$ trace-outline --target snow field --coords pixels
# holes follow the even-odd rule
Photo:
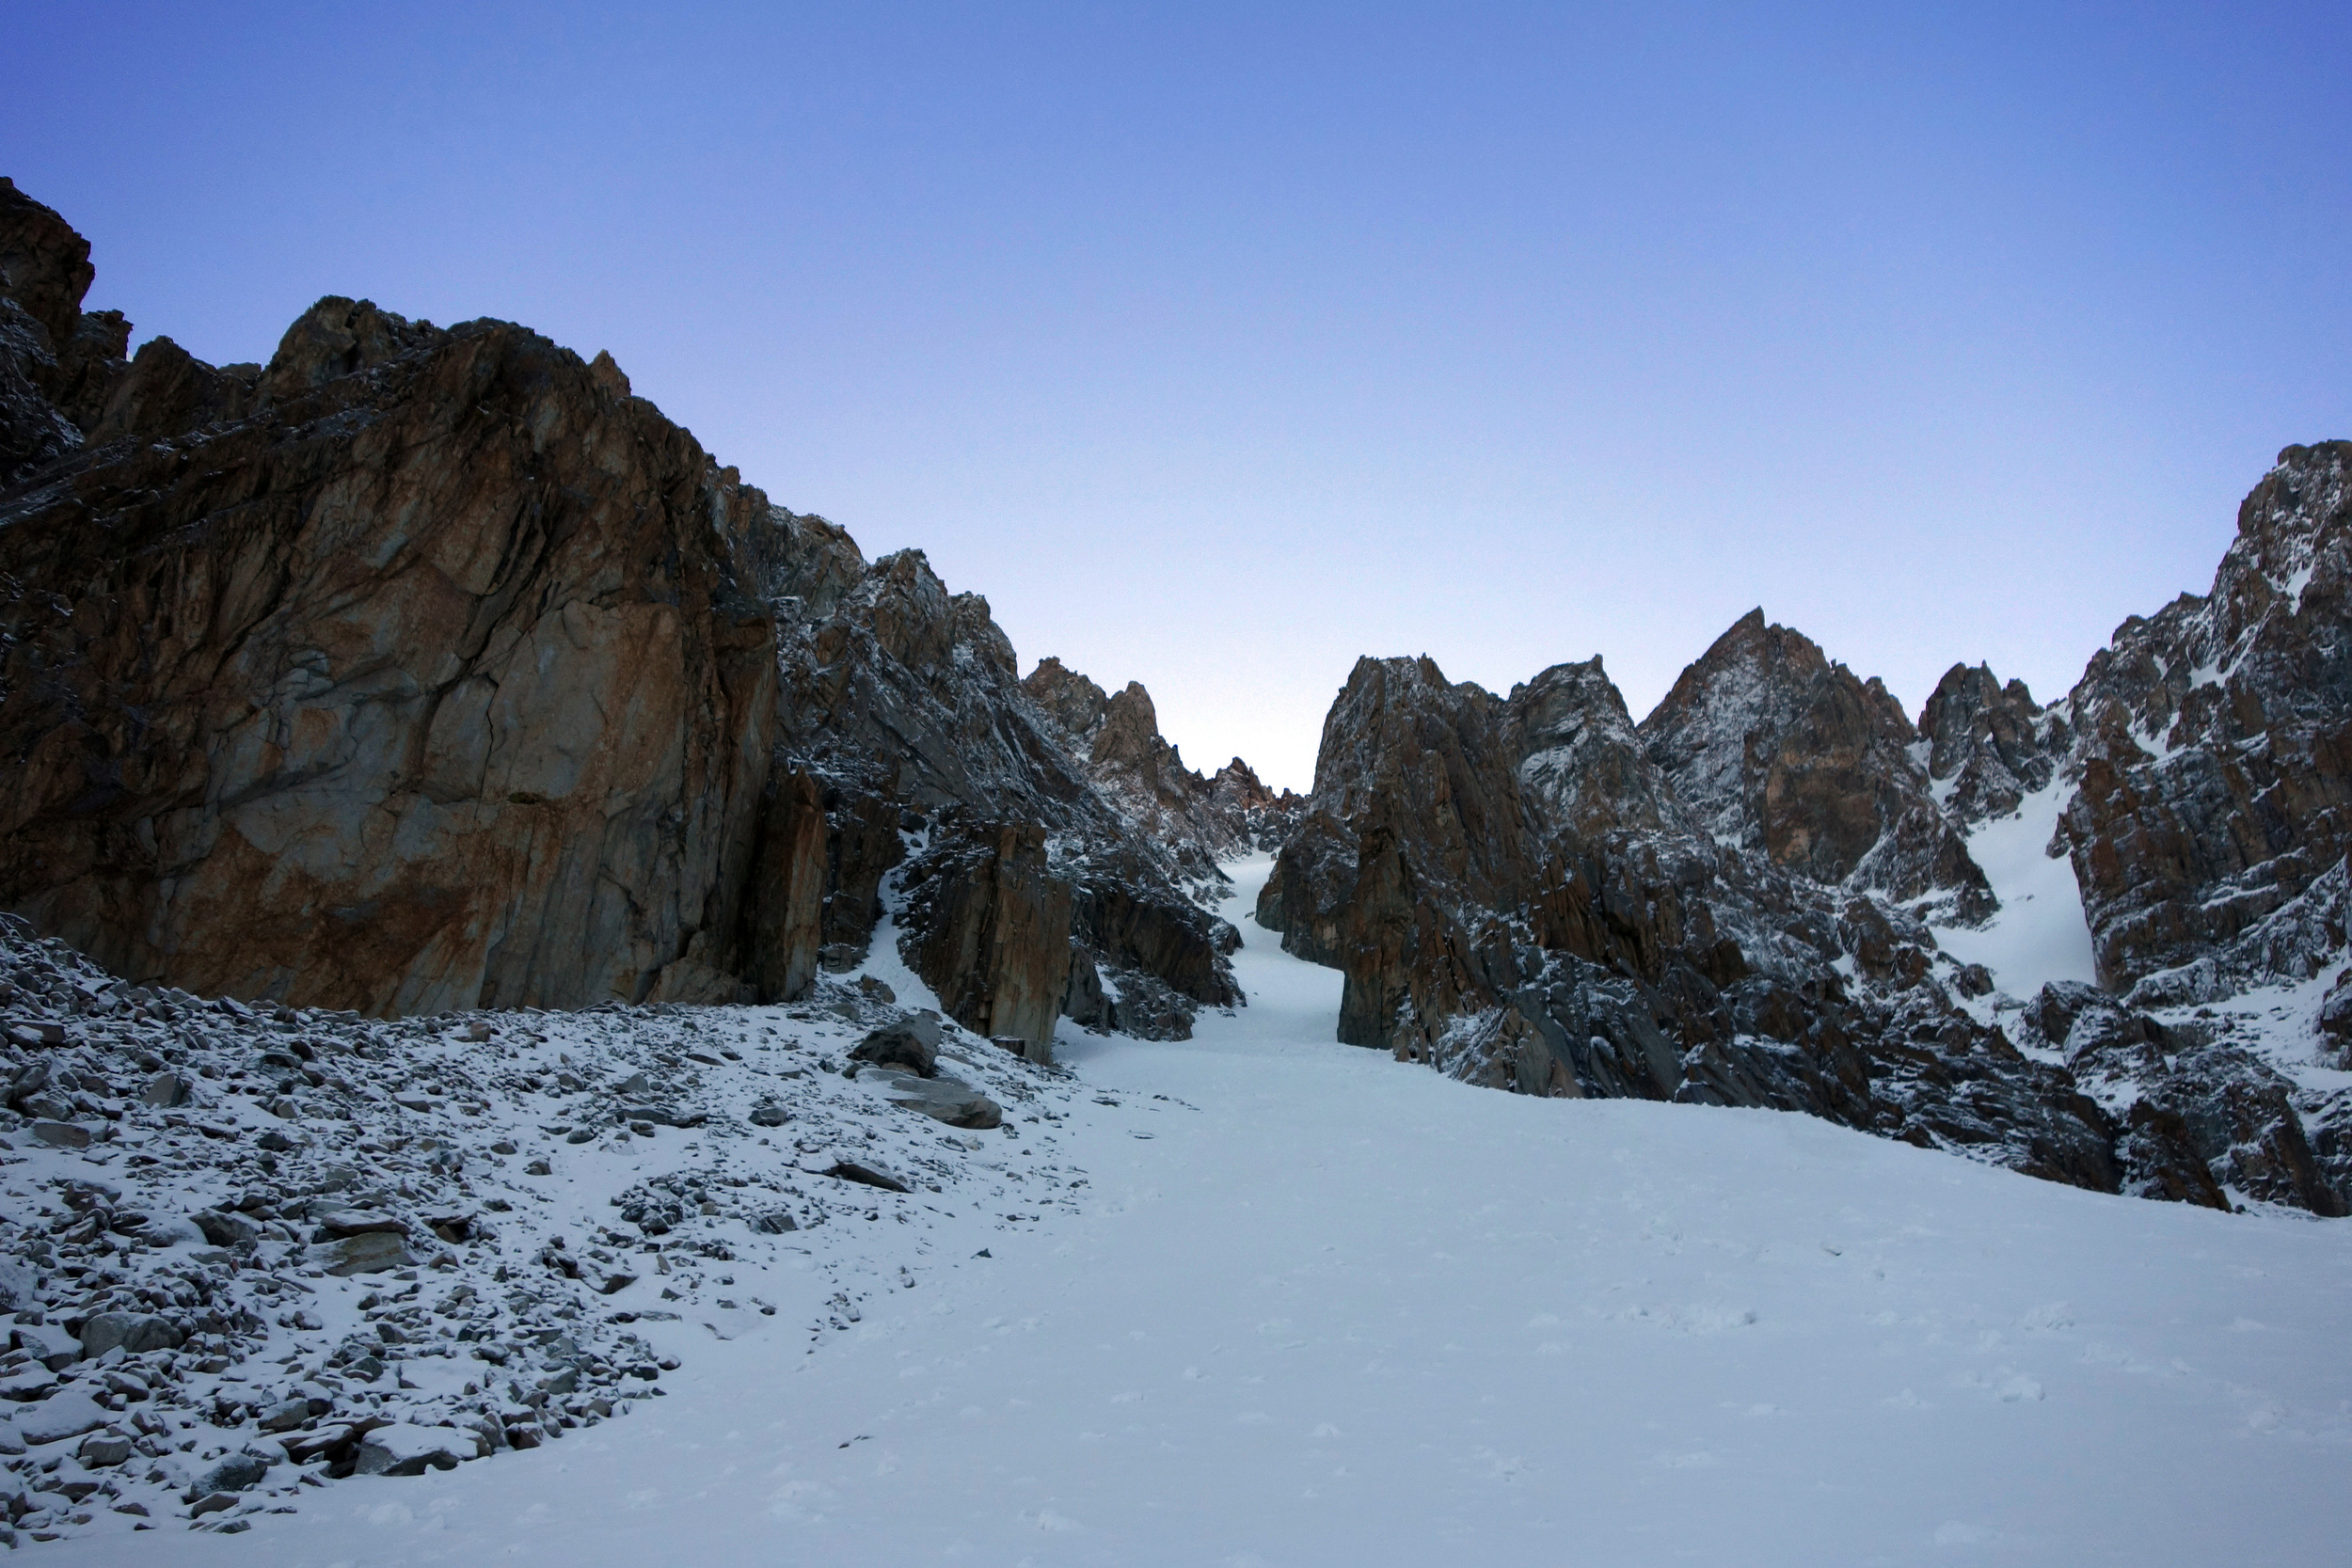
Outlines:
[[[2001,908],[1983,927],[1935,927],[1935,942],[1960,962],[1983,964],[2001,991],[2019,999],[2030,997],[2043,985],[2057,980],[2097,984],[2092,943],[2071,860],[2046,853],[2073,785],[2061,778],[2025,798],[2018,812],[1977,824],[1967,837],[1968,851],[1985,874]]]
[[[1338,976],[1288,959],[1248,923],[1238,966],[1253,1003],[1181,1045],[1064,1041],[1086,1093],[1070,1100],[1057,1160],[1086,1174],[1084,1211],[982,1234],[993,1258],[936,1259],[915,1288],[876,1291],[858,1321],[810,1344],[805,1318],[721,1343],[692,1323],[654,1325],[692,1350],[662,1400],[548,1448],[407,1481],[358,1479],[237,1539],[156,1534],[175,1563],[307,1564],[473,1561],[780,1563],[1945,1562],[2335,1563],[2352,1514],[2339,1478],[2352,1450],[2352,1377],[2341,1354],[2352,1291],[2352,1229],[2278,1214],[2237,1216],[2082,1193],[1786,1115],[1636,1103],[1519,1100],[1327,1042]],[[932,1228],[834,1222],[829,1241],[878,1278]],[[130,1562],[120,1540],[50,1547],[59,1562]],[[1238,878],[1237,914],[1263,869]]]

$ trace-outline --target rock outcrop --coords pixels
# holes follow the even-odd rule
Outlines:
[[[2026,796],[2048,787],[2072,741],[2063,712],[2039,707],[2023,681],[1998,682],[1988,666],[1954,665],[1943,677],[1922,710],[1917,732],[1929,750],[1927,771],[1949,815],[1965,824],[2016,812]]]
[[[2083,894],[2102,980],[2120,990],[2146,986],[2174,1001],[2228,993],[2246,965],[2214,960],[2343,865],[2352,832],[2352,442],[2289,447],[2240,507],[2236,534],[2206,595],[2183,595],[2151,619],[2130,618],[2092,660],[2067,705],[2075,745],[2068,766],[2078,784],[2060,825]],[[2274,945],[2268,957],[2240,955],[2277,975],[2314,974],[2331,953]],[[2206,972],[2156,980],[2162,972],[2201,967]]]
[[[1055,1023],[1063,1009],[1072,960],[1072,886],[1052,873],[1041,831],[1016,824],[957,838],[958,851],[923,857],[908,888],[909,960],[953,1017],[978,1034],[1025,1041],[1033,1059],[1049,1060]]]
[[[1910,728],[1866,688],[1783,633],[1776,651],[1759,619],[1741,640],[1767,642],[1762,660],[1740,653],[1682,685],[1683,714],[1646,745],[1597,661],[1554,667],[1503,698],[1447,680],[1429,659],[1361,660],[1327,720],[1309,815],[1268,888],[1290,950],[1337,965],[1345,978],[1339,1037],[1495,1086],[1551,1096],[1625,1096],[1795,1110],[2101,1191],[2150,1190],[2211,1203],[2219,1193],[2179,1123],[2119,1119],[2080,1089],[2065,1068],[2031,1059],[1952,996],[1962,974],[1902,899],[1868,885],[1892,817],[1935,809],[1917,766],[1896,767]],[[1835,768],[1804,768],[1794,735],[1859,714]],[[1721,672],[1743,668],[1763,673],[1743,702],[1727,701]],[[1692,745],[1691,713],[1711,714],[1711,726],[1754,724]],[[1670,763],[1711,787],[1701,806],[1681,795]],[[1774,673],[1772,660],[1797,665],[1800,681]]]
[[[1014,652],[979,595],[949,594],[919,551],[903,551],[867,565],[848,535],[831,523],[777,511],[764,546],[779,621],[784,679],[777,759],[818,780],[827,825],[821,951],[835,969],[861,961],[895,885],[907,894],[898,929],[902,949],[960,1022],[1047,1048],[1057,1011],[1087,1026],[1158,1037],[1184,1037],[1197,1007],[1236,1006],[1242,999],[1226,958],[1238,936],[1188,896],[1187,886],[1218,876],[1207,847],[1160,837],[1170,822],[1154,788],[1126,787],[1165,755],[1171,788],[1191,778],[1152,727],[1149,701],[1136,687],[1105,753],[1106,788],[1089,758],[1117,703],[1078,675],[1034,690],[1018,679]],[[995,929],[991,878],[975,867],[1001,864],[1001,834],[1017,828],[1035,836],[1015,883],[1044,876],[1063,890],[1057,898],[1024,891],[1025,911],[1004,927],[1021,935],[971,974],[944,968],[980,953],[974,932]]]
[[[84,312],[80,307],[95,277],[87,242],[52,210],[20,193],[12,181],[0,176],[0,492],[15,484],[22,476],[79,448],[104,414],[117,383],[127,372],[123,360],[131,326],[119,311]]]
[[[574,355],[519,327],[489,321],[443,329],[330,297],[297,320],[266,368],[214,370],[160,339],[108,373],[114,386],[85,442],[27,469],[0,501],[0,573],[6,573],[0,744],[17,784],[0,816],[0,900],[139,982],[382,1013],[736,993],[747,887],[776,715],[776,644],[753,548],[769,506],[646,403],[614,392]],[[59,315],[74,292],[54,286],[57,247],[8,240],[10,289],[27,319]]]
[[[1267,800],[1225,806],[1160,737],[1140,687],[1104,703],[1100,774],[1021,689],[1012,649],[977,594],[949,594],[917,551],[868,563],[842,529],[772,505],[640,398],[608,354],[588,362],[520,327],[486,320],[445,329],[344,298],[323,299],[290,327],[269,363],[212,367],[160,337],[125,361],[128,324],[79,309],[93,276],[87,244],[56,214],[0,186],[0,741],[20,785],[0,814],[0,900],[136,980],[381,1014],[495,1006],[787,999],[860,958],[897,898],[902,951],[963,1022],[1044,1048],[1073,994],[1094,1025],[1182,1035],[1198,1006],[1235,1006],[1231,929],[1186,896]]]
[[[1279,848],[1301,803],[1291,792],[1273,792],[1238,756],[1212,778],[1187,768],[1177,748],[1161,735],[1150,692],[1135,681],[1114,695],[1049,656],[1023,681],[1023,689],[1057,728],[1093,783],[1146,834],[1169,852],[1188,882],[1217,892],[1226,884],[1217,863],[1257,848]]]
[[[1684,673],[1640,729],[1651,754],[1708,832],[1817,881],[1875,891],[1903,901],[1935,898],[1947,915],[1963,921],[1981,919],[1993,910],[1991,892],[1956,828],[1936,806],[1927,771],[1911,753],[1916,736],[1899,705],[1876,678],[1864,682],[1798,632],[1767,623],[1760,608],[1741,619]]]

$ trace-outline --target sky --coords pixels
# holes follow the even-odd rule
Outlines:
[[[952,589],[983,593],[1026,664],[1052,654],[1111,688],[1140,679],[1193,767],[1244,754],[1273,783],[1307,787],[1324,712],[1359,655],[1421,655],[1495,689],[1599,653],[1637,718],[1752,605],[1917,705],[1956,660],[2061,695],[2120,620],[2208,585],[2242,499],[2286,444],[2352,435],[2352,9],[2340,6],[135,6],[27,2],[11,8],[0,168],[93,240],[91,298],[215,362],[262,358],[312,298],[338,293],[440,323],[496,315],[621,362],[636,388],[778,502],[848,526],[869,556],[920,546]]]

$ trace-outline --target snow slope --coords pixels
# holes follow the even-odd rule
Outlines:
[[[2075,787],[2060,777],[2025,798],[2016,813],[1975,824],[1967,838],[1968,851],[1984,872],[2001,908],[1982,928],[1939,927],[1933,931],[1938,944],[1963,963],[1983,964],[2003,992],[2024,999],[2053,980],[2097,984],[2092,943],[2071,860],[2047,854],[2060,814]]]
[[[1084,1171],[1080,1209],[968,1237],[993,1256],[930,1264],[815,1343],[799,1322],[721,1343],[688,1322],[655,1327],[694,1341],[666,1397],[553,1445],[415,1479],[333,1481],[304,1510],[228,1539],[182,1528],[40,1547],[59,1564],[651,1563],[1367,1564],[2342,1561],[2352,1510],[2340,1478],[2352,1455],[2352,1226],[2099,1196],[1773,1112],[1513,1098],[1330,1043],[1338,975],[1293,961],[1246,919],[1266,866],[1236,867],[1237,970],[1252,1002],[1181,1044],[1064,1040],[1085,1093],[1057,1107],[1056,1162]],[[917,1227],[825,1227],[884,1275]]]

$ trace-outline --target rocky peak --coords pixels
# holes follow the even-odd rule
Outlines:
[[[0,176],[0,293],[13,301],[45,331],[52,353],[71,340],[78,325],[82,302],[95,277],[88,242],[53,210],[23,194],[11,179]]]
[[[1156,792],[1163,790],[1160,781],[1164,774],[1176,788],[1168,793],[1191,793],[1184,786],[1200,784],[1200,779],[1185,768],[1176,747],[1163,737],[1157,728],[1155,708],[1146,688],[1133,680],[1105,705],[1101,727],[1094,736],[1089,759],[1097,767],[1131,770]]]
[[[919,551],[900,551],[866,566],[849,535],[822,519],[778,513],[768,539],[770,585],[787,624],[780,635],[784,681],[779,764],[816,781],[826,828],[823,952],[836,969],[859,962],[882,915],[889,878],[902,890],[900,949],[958,1019],[977,1029],[1019,1034],[1041,1050],[1058,1011],[1089,1027],[1181,1037],[1199,1005],[1227,1005],[1237,996],[1226,958],[1232,929],[1191,901],[1186,885],[1216,875],[1213,859],[1168,829],[1164,803],[1131,769],[1090,762],[1115,702],[1053,659],[1023,684],[1013,648],[979,594],[948,593]],[[1143,697],[1141,755],[1159,742]],[[1186,779],[1170,747],[1161,783]]]
[[[1306,807],[1306,799],[1288,789],[1277,791],[1263,783],[1244,759],[1236,756],[1209,780],[1209,795],[1216,810],[1242,822],[1249,843],[1262,851],[1278,850],[1295,828]]]
[[[1082,754],[1091,755],[1094,738],[1103,722],[1109,702],[1108,694],[1089,677],[1065,666],[1057,657],[1047,656],[1023,683],[1025,692],[1070,738]]]
[[[1555,665],[1512,691],[1506,703],[1506,725],[1523,795],[1553,830],[1586,837],[1617,829],[1692,829],[1692,816],[1657,764],[1652,761],[1618,690],[1597,657],[1586,662]]]
[[[1928,744],[1928,771],[1949,813],[1964,823],[2015,812],[2025,796],[2048,785],[2072,737],[2062,713],[2039,707],[2022,680],[2000,684],[1987,665],[1956,665],[1947,672],[1922,710],[1917,732]]]
[[[56,213],[22,193],[10,180],[0,176],[0,487],[6,487],[79,447],[96,424],[124,367],[131,325],[117,311],[85,312],[79,308],[95,277],[87,243]]]
[[[1628,1096],[1798,1110],[1923,1145],[1961,1148],[2030,1173],[2090,1187],[2211,1195],[2177,1119],[2126,1130],[2077,1091],[2064,1070],[2031,1062],[1958,1005],[1939,978],[1965,978],[1914,913],[1865,887],[1835,889],[1703,832],[1645,747],[1597,661],[1554,667],[1500,702],[1474,686],[1451,684],[1429,659],[1361,659],[1327,718],[1311,809],[1282,852],[1259,916],[1274,915],[1289,950],[1338,966],[1344,979],[1338,1037],[1428,1064],[1459,1078],[1532,1094]],[[1760,620],[1744,628],[1750,672],[1796,663],[1825,678],[1834,668],[1788,634],[1777,650]],[[1804,702],[1784,700],[1788,734],[1808,717]],[[1899,712],[1883,727],[1907,741]]]
[[[434,343],[444,336],[428,322],[413,322],[378,309],[372,301],[356,301],[332,295],[322,298],[290,325],[259,381],[259,395],[272,400],[292,397]]]
[[[1926,769],[1911,752],[1915,735],[1898,703],[1876,677],[1865,682],[1796,630],[1767,623],[1760,608],[1744,616],[1682,673],[1663,702],[1639,727],[1650,755],[1706,830],[1724,842],[1763,851],[1773,863],[1818,881],[1873,889],[1905,901],[1938,895],[1953,918],[1978,919],[1992,911],[1992,895],[1961,834],[1936,804]]]
[[[2352,442],[2287,447],[2239,509],[2237,532],[2206,595],[2184,594],[2153,618],[2131,617],[2091,660],[2068,703],[2075,748],[2067,767],[2079,784],[2060,821],[2083,894],[2103,979],[2121,990],[2148,982],[2160,972],[2204,961],[2255,933],[2339,864],[2352,845]],[[2290,942],[2222,966],[2240,973],[2248,962],[2287,975],[2327,960]]]

